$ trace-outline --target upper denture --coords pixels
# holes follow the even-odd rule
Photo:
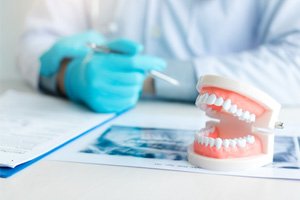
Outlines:
[[[201,95],[207,93],[206,98],[212,100],[207,104],[209,105],[219,105],[219,102],[215,101],[219,98],[222,98],[224,102],[223,105],[225,104],[225,106],[224,110],[229,109],[228,104],[235,105],[245,111],[246,110],[256,115],[256,116],[260,116],[265,110],[264,108],[257,103],[246,97],[235,92],[219,88],[213,87],[203,87],[201,90]],[[211,101],[214,100],[213,104]]]
[[[220,89],[215,89],[215,87],[212,93],[212,88],[204,88],[201,92],[196,101],[196,105],[202,109],[206,111],[209,109],[215,111],[222,111],[230,113],[234,116],[238,117],[238,119],[248,122],[255,122],[256,116],[258,116],[262,114],[264,110],[263,108],[254,102],[238,94]],[[206,92],[208,89],[210,93]],[[231,98],[235,99],[236,100],[232,100]]]

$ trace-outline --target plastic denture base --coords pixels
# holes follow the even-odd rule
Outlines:
[[[280,109],[280,105],[268,95],[261,91],[248,85],[225,78],[211,75],[201,77],[197,85],[199,95],[196,101],[196,106],[204,111],[210,117],[217,119],[219,122],[207,122],[206,127],[195,134],[195,139],[188,150],[188,160],[193,164],[200,167],[216,170],[236,170],[247,169],[262,166],[272,162],[273,152],[274,136],[262,134],[258,132],[252,132],[253,126],[265,128],[273,127],[278,115]]]

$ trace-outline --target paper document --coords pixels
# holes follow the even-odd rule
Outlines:
[[[63,149],[51,155],[48,159],[66,161],[110,165],[139,167],[157,169],[171,170],[212,174],[217,174],[239,176],[288,179],[300,180],[300,135],[295,135],[275,136],[275,141],[274,158],[273,163],[267,166],[249,170],[229,172],[205,170],[191,165],[187,160],[187,148],[194,140],[194,136],[195,130],[199,130],[198,126],[203,127],[200,119],[194,116],[188,117],[190,114],[179,113],[178,116],[154,115],[138,114],[145,111],[145,109],[137,109],[137,112],[130,112],[125,114],[116,120],[103,126]],[[176,106],[173,110],[179,110]]]
[[[73,138],[111,118],[115,115],[113,114],[96,114],[81,106],[72,103],[65,100],[40,94],[31,94],[12,91],[9,91],[0,96],[0,167],[9,167],[13,168],[20,164],[24,163],[46,153],[55,148],[63,144]]]

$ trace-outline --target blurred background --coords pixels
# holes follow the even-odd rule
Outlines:
[[[0,80],[11,79],[20,79],[19,73],[16,67],[16,54],[18,45],[18,41],[23,28],[24,19],[30,8],[35,0],[0,0]]]

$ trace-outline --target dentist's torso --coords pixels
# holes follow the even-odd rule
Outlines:
[[[189,59],[206,55],[225,55],[230,53],[239,52],[256,47],[261,41],[261,36],[258,34],[259,30],[259,18],[261,14],[261,3],[257,0],[187,0],[183,1],[175,0],[117,0],[113,1],[95,1],[91,8],[92,28],[100,31],[110,38],[120,37],[124,37],[132,39],[142,43],[145,47],[145,52],[153,55],[157,55],[166,58]]]

